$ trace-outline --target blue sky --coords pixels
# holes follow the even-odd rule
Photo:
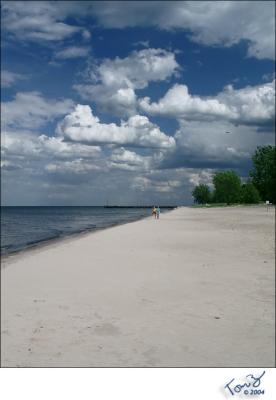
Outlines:
[[[208,2],[149,2],[76,2],[56,1],[23,2],[3,1],[2,6],[2,54],[1,77],[2,111],[2,203],[8,205],[100,205],[106,202],[117,204],[136,204],[151,203],[190,204],[193,187],[199,183],[211,184],[213,173],[218,170],[235,169],[245,180],[251,167],[251,157],[257,146],[274,143],[275,93],[275,53],[274,32],[275,10],[273,2]]]

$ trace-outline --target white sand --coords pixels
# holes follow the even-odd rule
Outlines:
[[[274,210],[266,211],[265,207],[231,207],[229,208],[203,209],[181,208],[162,215],[159,221],[150,218],[57,243],[13,257],[2,270],[2,366],[39,367],[47,366],[66,367],[213,367],[241,367],[274,366]]]

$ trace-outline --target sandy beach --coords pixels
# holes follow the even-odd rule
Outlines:
[[[2,264],[1,295],[2,324],[1,328],[2,354],[2,367],[260,367],[274,367],[274,208],[246,207],[212,208],[208,209],[183,207],[161,215],[160,220],[150,218],[54,243],[11,257]]]

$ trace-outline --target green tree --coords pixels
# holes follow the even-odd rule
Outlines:
[[[239,176],[233,171],[226,171],[224,172],[218,172],[214,175],[213,179],[213,183],[215,188],[214,198],[217,203],[225,203],[229,204],[233,203],[237,203],[240,201],[241,191],[241,181]]]
[[[265,146],[258,146],[252,158],[253,164],[253,168],[250,172],[250,176],[252,177],[252,182],[259,192],[262,200],[268,200],[274,203],[276,202],[275,184],[276,174],[276,150],[275,146],[269,145]]]
[[[247,204],[255,204],[259,203],[261,199],[258,191],[252,182],[247,182],[247,183],[242,185],[241,190],[241,202]]]
[[[192,194],[194,198],[194,202],[201,204],[204,204],[210,202],[210,190],[208,186],[204,184],[199,184],[199,185],[195,187],[192,193]]]

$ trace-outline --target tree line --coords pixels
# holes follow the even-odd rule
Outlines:
[[[246,183],[242,183],[241,179],[236,172],[231,170],[225,171],[219,171],[214,174],[213,179],[214,190],[212,191],[207,184],[200,184],[195,187],[192,193],[195,203],[202,204],[218,203],[235,204],[241,203],[244,204],[256,204],[262,201],[268,201],[275,204],[276,200],[275,180],[276,176],[276,150],[275,146],[269,145],[257,147],[252,159],[253,166]]]

